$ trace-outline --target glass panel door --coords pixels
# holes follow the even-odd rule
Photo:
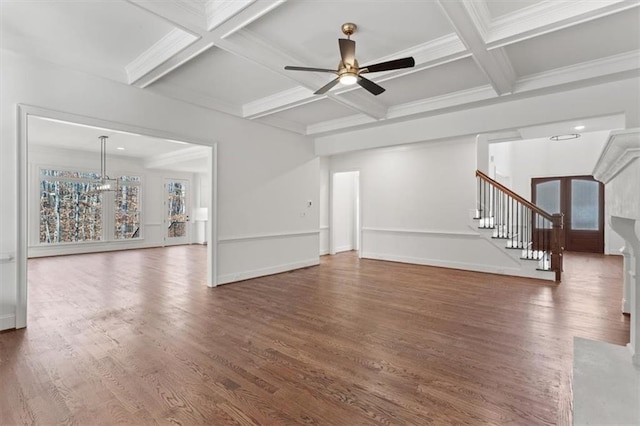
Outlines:
[[[165,180],[165,192],[166,196],[165,203],[166,208],[165,229],[166,229],[165,240],[166,244],[189,244],[189,225],[188,192],[188,184],[187,180],[170,179]]]
[[[571,221],[570,225],[572,230],[598,231],[600,221],[599,214],[599,195],[600,191],[598,182],[585,180],[571,179]]]
[[[551,214],[560,213],[564,215],[565,230],[564,234],[565,250],[570,251],[576,251],[598,253],[604,253],[604,186],[591,176],[567,176],[569,177],[537,178],[532,178],[532,202]],[[550,228],[551,224],[546,222],[543,226],[534,221],[533,228]],[[550,234],[544,236],[550,238]]]

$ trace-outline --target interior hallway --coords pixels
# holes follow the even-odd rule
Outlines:
[[[416,265],[357,259],[353,252],[322,257],[320,266],[209,289],[204,285],[206,248],[198,245],[34,259],[29,261],[29,328],[0,333],[0,423],[88,423],[277,424],[405,424],[482,423],[552,424],[570,420],[572,348],[573,335],[622,345],[628,342],[630,320],[619,312],[622,293],[622,257],[566,253],[562,284]]]

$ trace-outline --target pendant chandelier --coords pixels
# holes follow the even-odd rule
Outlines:
[[[110,179],[107,173],[106,160],[106,147],[108,136],[99,136],[101,147],[100,162],[101,160],[100,171],[100,177],[96,189],[97,192],[113,192],[117,191],[118,183],[117,179]]]

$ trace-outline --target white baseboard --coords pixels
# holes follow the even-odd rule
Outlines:
[[[2,314],[4,315],[0,315],[0,330],[15,329],[16,327],[16,321],[15,314]]]
[[[488,265],[463,262],[447,261],[436,259],[421,258],[388,254],[365,252],[361,252],[361,258],[390,261],[439,267],[480,272],[531,278],[555,281],[555,273],[550,271],[526,270],[518,268],[494,267]]]
[[[350,251],[354,250],[354,249],[352,245],[346,245],[342,246],[336,247],[335,252],[337,253],[341,252]]]
[[[28,247],[28,258],[34,258],[78,254],[83,254],[94,253],[146,248],[163,247],[163,243],[158,243],[144,242],[144,240],[121,241],[105,242],[87,243],[63,245],[39,246]]]
[[[264,276],[281,273],[311,266],[315,266],[319,264],[319,258],[315,258],[296,262],[278,265],[247,271],[226,274],[218,276],[217,284],[219,285],[231,283]]]

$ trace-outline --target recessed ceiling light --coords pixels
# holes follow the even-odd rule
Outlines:
[[[576,133],[571,134],[559,135],[550,137],[550,140],[555,141],[561,141],[573,139],[577,139],[577,138],[581,137],[581,135]]]
[[[574,129],[575,130],[579,130],[577,131],[585,129],[585,126],[583,125],[577,125],[579,126],[575,126]]]
[[[125,150],[125,148],[123,147],[117,147],[117,150]]]

